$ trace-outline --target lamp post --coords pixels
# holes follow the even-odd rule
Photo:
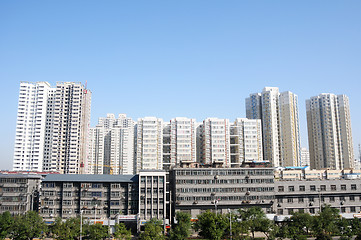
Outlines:
[[[94,224],[96,224],[96,214],[97,208],[97,204],[95,204],[95,208],[94,219]]]
[[[216,200],[218,199],[214,200],[215,210],[216,218],[217,216],[217,208],[218,200]]]
[[[230,209],[228,209],[230,216],[229,215],[230,223],[230,240],[232,240],[232,214]]]
[[[80,240],[82,240],[82,216],[83,210],[80,210]]]

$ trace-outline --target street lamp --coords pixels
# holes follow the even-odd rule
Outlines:
[[[214,201],[215,208],[216,218],[217,216],[217,207],[218,201],[216,198]]]
[[[95,208],[94,219],[94,224],[96,224],[96,214],[97,208],[97,204],[95,204]]]
[[[83,210],[80,210],[80,240],[82,240],[82,216]]]
[[[230,216],[229,215],[230,223],[230,240],[232,240],[232,213],[230,209],[228,209]]]

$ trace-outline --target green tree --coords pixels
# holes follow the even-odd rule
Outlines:
[[[10,212],[7,211],[2,214],[0,214],[0,239],[3,239],[10,236],[12,229],[12,228],[14,224],[14,219],[11,215]]]
[[[222,238],[224,236],[228,234],[229,223],[226,215],[220,214],[216,215],[215,213],[208,211],[200,215],[198,215],[198,220],[194,225],[194,230],[199,231],[199,235],[205,238],[213,240],[218,240]]]
[[[306,238],[309,234],[312,227],[313,222],[313,218],[310,214],[306,213],[294,212],[296,213],[293,213],[291,218],[287,222],[287,228],[286,226],[287,232],[287,236],[292,239],[302,239]]]
[[[183,240],[189,237],[190,235],[191,221],[191,216],[189,213],[181,212],[176,212],[176,216],[177,224],[173,227],[171,231],[170,238],[172,240]]]
[[[359,218],[355,218],[351,220],[351,224],[352,232],[353,235],[357,235],[356,236],[355,240],[361,240],[361,222]]]
[[[39,215],[38,213],[33,211],[28,211],[30,212],[27,212],[23,215],[16,216],[12,230],[12,235],[13,239],[20,240],[24,240],[36,238],[40,238],[46,231],[47,227],[43,220]]]
[[[337,226],[337,222],[340,217],[339,212],[339,210],[335,208],[332,208],[328,205],[324,205],[320,213],[314,217],[314,223],[312,229],[315,236],[317,240],[326,240],[331,239],[331,237],[335,231],[337,231],[338,227]]]
[[[338,231],[340,238],[340,240],[348,240],[352,239],[353,235],[351,223],[351,221],[342,217],[341,219],[340,217],[336,223],[336,224],[338,227]]]
[[[77,239],[80,235],[80,219],[78,218],[70,218],[63,222],[61,218],[57,218],[54,224],[50,226],[50,230],[53,236],[57,238],[59,240],[64,240]]]
[[[104,225],[100,224],[102,223],[91,224],[87,223],[88,224],[84,224],[84,229],[83,233],[84,239],[99,240],[106,238],[109,236],[109,230],[108,226]]]
[[[143,240],[161,240],[165,239],[163,232],[162,222],[160,220],[154,219],[152,219],[144,225],[145,229],[144,232],[140,235],[140,239]]]
[[[252,208],[244,209],[239,209],[240,217],[241,220],[248,226],[248,230],[252,233],[252,237],[254,240],[254,235],[256,231],[260,231],[265,233],[270,230],[271,224],[267,218],[266,215],[260,207],[250,207]]]
[[[113,234],[114,238],[121,240],[130,240],[131,238],[131,230],[127,229],[124,224],[125,223],[118,223],[114,225],[115,232]]]

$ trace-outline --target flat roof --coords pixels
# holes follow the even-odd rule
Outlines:
[[[23,178],[30,179],[28,178],[41,179],[42,177],[42,175],[34,174],[14,174],[0,173],[0,178]]]
[[[136,175],[117,175],[99,174],[95,175],[91,174],[48,174],[43,181],[44,182],[96,182],[112,182],[116,183],[123,182],[138,182],[138,176]]]

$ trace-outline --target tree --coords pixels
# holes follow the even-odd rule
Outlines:
[[[351,224],[351,221],[348,220],[342,217],[341,218],[340,217],[336,223],[336,224],[338,227],[338,231],[340,238],[340,240],[348,240],[352,239],[353,235]]]
[[[12,230],[12,235],[13,239],[20,240],[24,240],[36,238],[40,238],[46,231],[47,227],[43,220],[39,215],[38,213],[33,211],[28,211],[30,212],[27,212],[23,215],[16,216]]]
[[[50,226],[51,233],[59,240],[77,239],[80,235],[80,219],[78,218],[70,218],[63,222],[61,218],[57,218],[54,224]]]
[[[118,223],[114,225],[115,230],[113,234],[114,238],[122,240],[130,240],[131,238],[131,231],[125,227],[124,223]]]
[[[261,208],[259,207],[252,207],[245,210],[241,209],[239,209],[240,217],[241,220],[245,222],[246,226],[248,226],[248,230],[252,233],[252,237],[254,240],[254,234],[256,231],[260,231],[266,233],[269,229],[270,231],[271,222],[267,218],[265,214]]]
[[[310,214],[306,213],[294,212],[296,213],[293,213],[291,218],[287,222],[287,228],[286,226],[287,232],[286,234],[289,238],[294,239],[307,238],[307,235],[309,235],[310,230],[312,227],[313,222],[313,218]]]
[[[88,223],[84,225],[84,239],[99,240],[106,238],[109,234],[109,230],[108,226],[104,225],[100,224],[102,223],[91,224],[91,225]]]
[[[144,232],[140,235],[140,239],[143,240],[161,240],[165,239],[163,232],[162,222],[160,220],[154,219],[152,219],[144,225],[145,229]]]
[[[3,239],[9,236],[14,223],[14,219],[11,215],[10,212],[7,211],[2,214],[0,214],[0,239]]]
[[[339,212],[339,210],[335,208],[332,208],[328,205],[324,205],[322,208],[320,213],[314,217],[314,223],[312,228],[313,232],[316,237],[317,240],[331,239],[332,234],[338,229],[337,226],[337,222],[340,217]]]
[[[191,216],[189,213],[181,212],[176,212],[176,217],[177,223],[172,229],[170,235],[170,239],[173,240],[181,240],[185,239],[190,236],[191,220]]]
[[[229,226],[228,218],[225,215],[221,214],[216,215],[215,213],[208,211],[200,215],[198,215],[198,220],[194,225],[194,230],[199,231],[199,235],[205,238],[213,240],[218,240],[222,238],[223,236],[227,235]]]
[[[351,226],[353,235],[357,235],[356,236],[355,240],[361,240],[361,223],[360,219],[355,217],[355,218],[351,220]]]

